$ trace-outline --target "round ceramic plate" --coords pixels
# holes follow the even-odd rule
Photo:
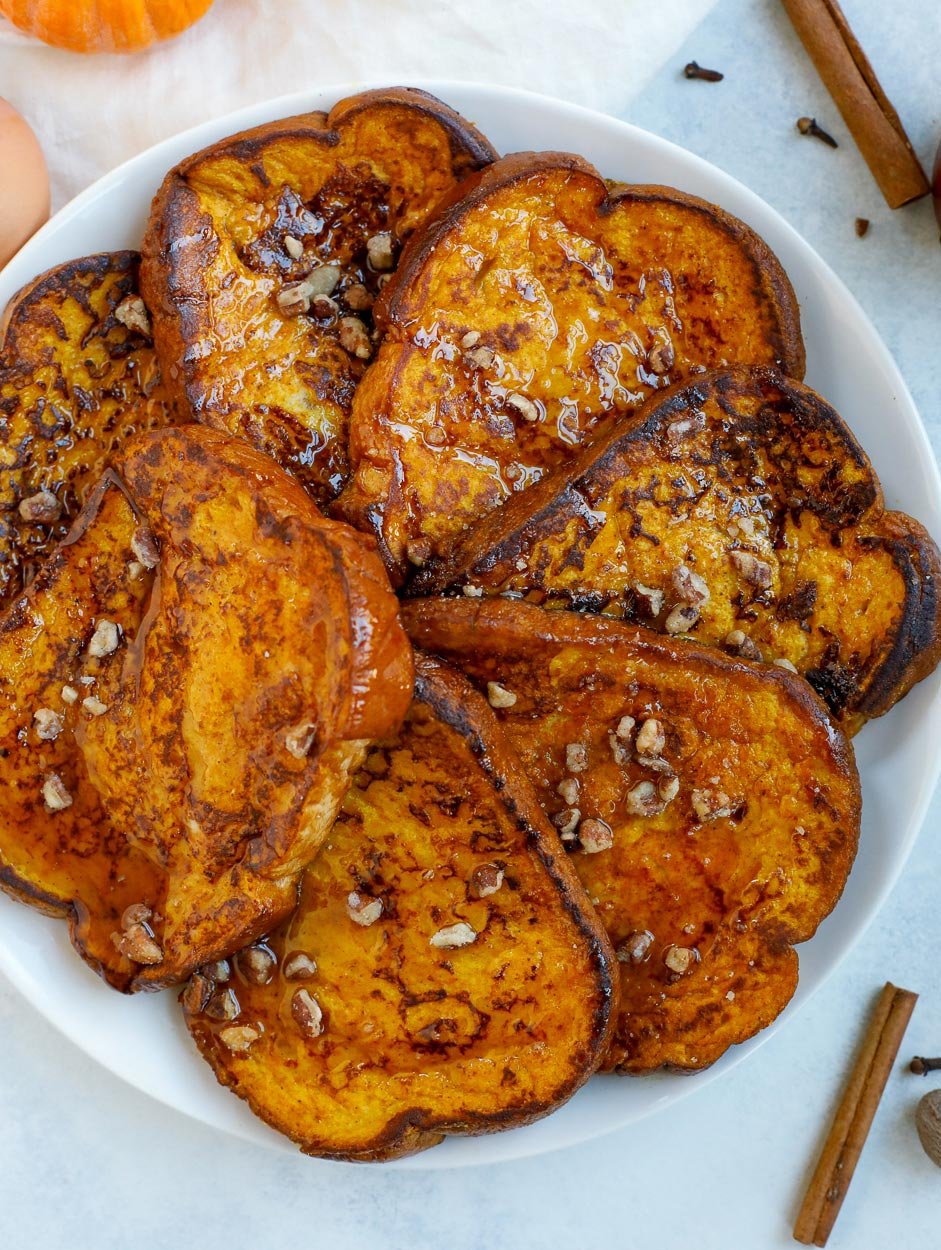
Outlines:
[[[477,123],[499,150],[558,149],[582,153],[611,179],[669,184],[717,203],[754,227],[780,256],[800,300],[808,356],[807,382],[835,404],[872,458],[890,506],[904,508],[941,536],[941,482],[924,429],[900,374],[869,320],[838,278],[776,212],[738,182],[688,152],[632,126],[568,104],[510,89],[433,82],[421,84]],[[220,1087],[189,1041],[173,992],[124,998],[101,983],[72,952],[64,926],[0,896],[0,965],[25,996],[76,1044],[124,1080],[182,1112],[226,1132],[283,1149],[295,1148],[253,1117],[242,1102]],[[940,672],[916,688],[889,716],[866,727],[856,743],[864,796],[862,840],[854,871],[841,903],[812,941],[800,947],[800,985],[794,1000],[773,1027],[800,1027],[799,1006],[819,988],[870,923],[907,860],[941,767],[936,745],[941,735]],[[49,266],[90,252],[138,246],[151,198],[167,169],[189,153],[240,129],[310,109],[325,109],[365,84],[348,84],[270,101],[196,128],[160,144],[104,177],[54,217],[0,274],[0,309],[19,287]],[[556,1149],[621,1127],[681,1099],[709,1081],[724,1078],[772,1033],[770,1028],[697,1077],[595,1078],[559,1111],[533,1126],[500,1134],[450,1140],[438,1148],[389,1167],[432,1168],[498,1161]]]

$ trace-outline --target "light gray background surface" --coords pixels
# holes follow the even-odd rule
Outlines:
[[[734,1071],[663,1114],[593,1143],[528,1161],[454,1172],[408,1173],[310,1163],[220,1137],[126,1088],[67,1043],[5,983],[0,981],[0,1240],[9,1247],[123,1250],[132,1245],[208,1250],[306,1245],[341,1250],[370,1246],[402,1250],[585,1250],[613,1246],[621,1250],[766,1250],[793,1245],[788,1231],[826,1119],[874,994],[887,978],[921,993],[903,1054],[941,1052],[941,802],[936,798],[915,853],[897,889],[858,947],[801,1015]],[[784,214],[848,283],[888,342],[920,407],[937,452],[941,447],[941,250],[928,201],[895,213],[888,210],[775,0],[721,0],[716,9],[631,108],[627,118],[684,145],[739,177]],[[830,1246],[855,1250],[931,1250],[941,1244],[941,1174],[922,1153],[913,1131],[913,1105],[933,1082],[911,1076],[898,1064]],[[843,0],[845,8],[926,164],[941,133],[941,10],[935,0]],[[795,134],[792,123],[801,114],[815,115],[841,142],[837,152]],[[681,80],[681,66],[692,57],[727,74],[719,86]],[[870,235],[860,241],[853,230],[856,216],[871,218]]]

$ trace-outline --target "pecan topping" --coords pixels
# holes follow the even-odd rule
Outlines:
[[[583,851],[590,854],[597,853],[609,849],[613,846],[614,838],[612,829],[605,821],[589,817],[581,822],[578,832]]]
[[[608,731],[608,739],[612,756],[616,764],[620,766],[626,765],[632,759],[632,754],[628,743],[619,739],[616,733]]]
[[[88,656],[94,658],[104,658],[114,653],[119,645],[119,630],[117,624],[107,619],[100,619],[90,640],[87,651]]]
[[[647,959],[653,940],[653,934],[648,931],[634,931],[616,947],[616,957],[619,962],[638,964],[642,963]]]
[[[288,316],[295,316],[309,311],[310,305],[310,293],[304,280],[294,283],[286,284],[279,292],[277,296],[277,303],[281,312]]]
[[[33,715],[33,719],[37,735],[42,741],[54,741],[64,728],[64,723],[61,715],[53,710],[44,707],[36,710]]]
[[[674,607],[668,616],[664,624],[667,633],[674,635],[686,633],[696,624],[700,615],[699,609],[692,605],[683,603]]]
[[[140,296],[128,295],[118,303],[114,310],[114,315],[117,321],[128,329],[136,331],[146,337],[151,337],[152,333],[150,318],[143,300]]]
[[[658,793],[660,798],[666,803],[672,802],[677,796],[679,789],[679,779],[674,775],[661,780],[658,785]]]
[[[153,569],[159,562],[159,549],[153,532],[144,525],[136,529],[132,537],[130,545],[132,552],[141,565],[147,569]]]
[[[490,706],[496,709],[510,708],[517,703],[517,695],[496,682],[490,680],[487,684],[487,695]]]
[[[250,946],[239,953],[236,959],[237,966],[242,976],[249,984],[260,986],[267,984],[271,980],[276,964],[276,959],[272,952],[263,946]]]
[[[664,961],[668,969],[672,972],[681,975],[685,973],[694,961],[695,956],[693,950],[686,947],[671,945],[667,949],[664,955]]]
[[[284,962],[282,968],[283,975],[286,980],[307,980],[316,975],[318,968],[316,961],[304,952],[292,952]]]
[[[536,403],[524,395],[517,393],[512,393],[506,397],[506,405],[528,422],[533,423],[539,421],[539,409]]]
[[[300,989],[294,992],[291,1003],[291,1009],[292,1017],[302,1033],[309,1038],[313,1039],[321,1035],[324,1031],[324,1022],[322,1008],[312,993],[306,989]]]
[[[73,801],[71,796],[58,774],[52,773],[45,778],[42,788],[42,795],[47,811],[56,812],[64,810],[71,806]]]
[[[394,261],[391,232],[384,231],[371,236],[367,241],[366,247],[369,266],[375,271],[385,272],[393,269]]]
[[[586,771],[588,767],[588,751],[585,745],[578,743],[571,743],[566,746],[566,766],[569,771],[573,773],[577,773]]]
[[[224,988],[215,991],[204,1008],[204,1013],[211,1018],[222,1021],[232,1021],[240,1014],[240,1005],[236,996],[230,988]]]
[[[657,338],[647,354],[647,368],[655,374],[662,375],[667,373],[674,367],[675,355],[673,344],[666,331],[661,328],[657,332]]]
[[[147,923],[152,914],[151,909],[142,904],[136,904],[126,909],[121,920],[122,932],[111,933],[111,941],[121,955],[134,962],[150,966],[160,963],[163,958],[163,952]]]
[[[371,358],[373,349],[369,335],[364,324],[357,316],[346,316],[341,318],[338,324],[340,344],[348,353],[361,360],[367,360]]]
[[[332,295],[340,281],[341,273],[339,266],[332,264],[319,266],[311,271],[304,280],[308,293],[311,297]]]
[[[581,814],[579,808],[565,808],[551,817],[552,822],[558,830],[562,841],[573,841],[580,822]]]
[[[665,805],[653,783],[649,781],[642,781],[633,787],[628,793],[625,800],[625,808],[629,815],[641,817],[650,817],[658,815],[664,810]]]
[[[742,658],[760,662],[762,658],[762,653],[756,644],[741,629],[731,630],[724,640],[724,645]]]
[[[343,292],[343,298],[347,306],[351,311],[358,312],[368,311],[372,308],[374,300],[372,295],[363,283],[354,283]]]
[[[354,891],[347,895],[347,911],[351,919],[357,924],[363,927],[368,927],[378,921],[383,911],[383,904],[382,899],[373,897]]]
[[[728,795],[722,791],[709,789],[694,789],[692,793],[692,805],[696,816],[702,823],[731,816],[733,809],[731,801]]]
[[[52,524],[60,519],[62,512],[62,507],[59,501],[53,493],[47,490],[41,490],[33,495],[23,499],[18,506],[18,512],[21,519],[27,522],[45,524]]]
[[[704,579],[686,564],[681,564],[672,572],[671,581],[674,589],[681,601],[694,606],[698,606],[708,601],[710,597],[710,590]]]
[[[444,927],[435,932],[429,940],[431,946],[442,949],[454,949],[466,946],[475,942],[478,934],[467,922],[459,922],[448,926]]]
[[[768,589],[772,583],[772,570],[770,565],[749,552],[734,549],[730,554],[730,559],[738,572],[746,582],[760,589]]]
[[[577,802],[580,790],[580,785],[578,781],[575,777],[565,777],[559,784],[556,791],[563,800],[571,806]]]
[[[663,590],[650,587],[637,581],[633,586],[633,590],[636,596],[645,602],[648,614],[652,618],[657,617],[662,610],[665,596]]]
[[[495,351],[489,347],[482,345],[464,351],[463,356],[465,363],[474,369],[488,370],[493,364],[495,359]]]
[[[504,870],[493,863],[486,863],[476,867],[472,873],[471,882],[471,893],[480,900],[497,892],[501,889],[504,879]]]
[[[193,1015],[201,1013],[209,1000],[212,990],[212,982],[200,973],[194,973],[187,983],[181,995],[180,1002],[187,1014]]]
[[[220,1031],[219,1036],[220,1041],[231,1051],[237,1053],[243,1053],[248,1051],[261,1035],[259,1030],[252,1026],[243,1025],[239,1026],[230,1026]]]
[[[313,317],[321,321],[329,321],[338,316],[340,311],[338,303],[329,295],[321,294],[313,297],[310,304],[310,312]]]
[[[665,730],[661,722],[655,718],[648,718],[643,723],[637,733],[635,741],[635,749],[640,755],[660,756],[665,748],[666,742]]]

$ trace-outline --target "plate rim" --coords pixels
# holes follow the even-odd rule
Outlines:
[[[734,193],[761,215],[769,215],[843,307],[848,307],[868,336],[867,346],[875,349],[878,365],[892,383],[900,409],[907,410],[907,423],[927,476],[926,490],[941,512],[941,473],[923,420],[898,365],[869,316],[843,280],[779,210],[726,170],[675,142],[635,124],[588,107],[518,87],[469,80],[410,77],[408,84],[445,99],[466,93],[517,109],[559,110],[597,130],[601,126],[667,150],[675,159],[734,189]],[[729,1050],[718,1063],[698,1075],[678,1097],[653,1103],[639,1114],[597,1125],[593,1129],[569,1134],[566,1140],[527,1148],[523,1145],[484,1152],[490,1157],[461,1157],[458,1149],[438,1148],[385,1165],[393,1169],[436,1170],[512,1160],[562,1149],[607,1135],[680,1102],[737,1067],[786,1025],[831,978],[873,923],[909,861],[941,773],[941,756],[939,752],[922,774],[920,791],[912,806],[905,837],[899,842],[891,868],[881,879],[867,907],[813,985],[755,1037]],[[327,97],[334,102],[353,93],[391,85],[388,78],[324,83],[302,91],[266,98],[205,120],[164,138],[114,167],[62,206],[0,270],[0,283],[34,254],[41,260],[46,242],[103,197],[119,192],[126,177],[184,144],[194,152],[214,141],[221,126],[225,135],[260,124],[267,119],[311,110]],[[112,1065],[79,1030],[55,1013],[33,974],[0,944],[0,970],[23,997],[59,1032],[106,1071],[148,1097],[210,1128],[247,1140],[295,1151],[290,1142],[263,1126],[264,1133],[247,1131],[262,1125],[253,1116],[244,1133],[237,1127],[219,1124],[149,1084]],[[449,1140],[457,1148],[465,1141],[506,1143],[524,1129],[505,1133]],[[941,686],[936,673],[935,690],[924,716],[941,702]],[[175,155],[160,167],[167,169],[180,158]],[[314,1163],[335,1165],[333,1160],[310,1160]]]

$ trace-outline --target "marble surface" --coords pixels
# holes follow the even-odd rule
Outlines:
[[[941,930],[941,801],[936,797],[914,855],[898,886],[858,947],[798,1017],[734,1071],[663,1114],[584,1146],[521,1162],[450,1172],[390,1172],[294,1159],[213,1134],[124,1087],[71,1046],[0,981],[0,1221],[13,1246],[122,1250],[132,1243],[209,1250],[313,1243],[339,1250],[373,1244],[397,1250],[510,1250],[619,1247],[773,1250],[791,1245],[790,1224],[865,1013],[886,978],[922,993],[904,1047],[904,1057],[941,1050],[941,986],[937,960]],[[721,0],[708,18],[622,116],[687,146],[742,179],[783,213],[846,280],[887,340],[920,407],[937,452],[941,447],[937,353],[941,332],[941,246],[928,203],[890,213],[774,0]],[[933,1083],[908,1074],[898,1063],[830,1246],[855,1250],[929,1250],[937,1245],[941,1175],[921,1152],[913,1128],[914,1103]],[[941,55],[941,11],[925,0],[895,0],[889,24],[881,0],[843,0],[846,9],[926,163],[941,128],[936,68]],[[794,133],[795,118],[813,114],[842,144],[836,152]],[[678,71],[690,57],[727,73],[718,86],[682,81]],[[854,235],[856,216],[872,220],[866,239]],[[622,88],[611,83],[608,107],[616,111]]]

